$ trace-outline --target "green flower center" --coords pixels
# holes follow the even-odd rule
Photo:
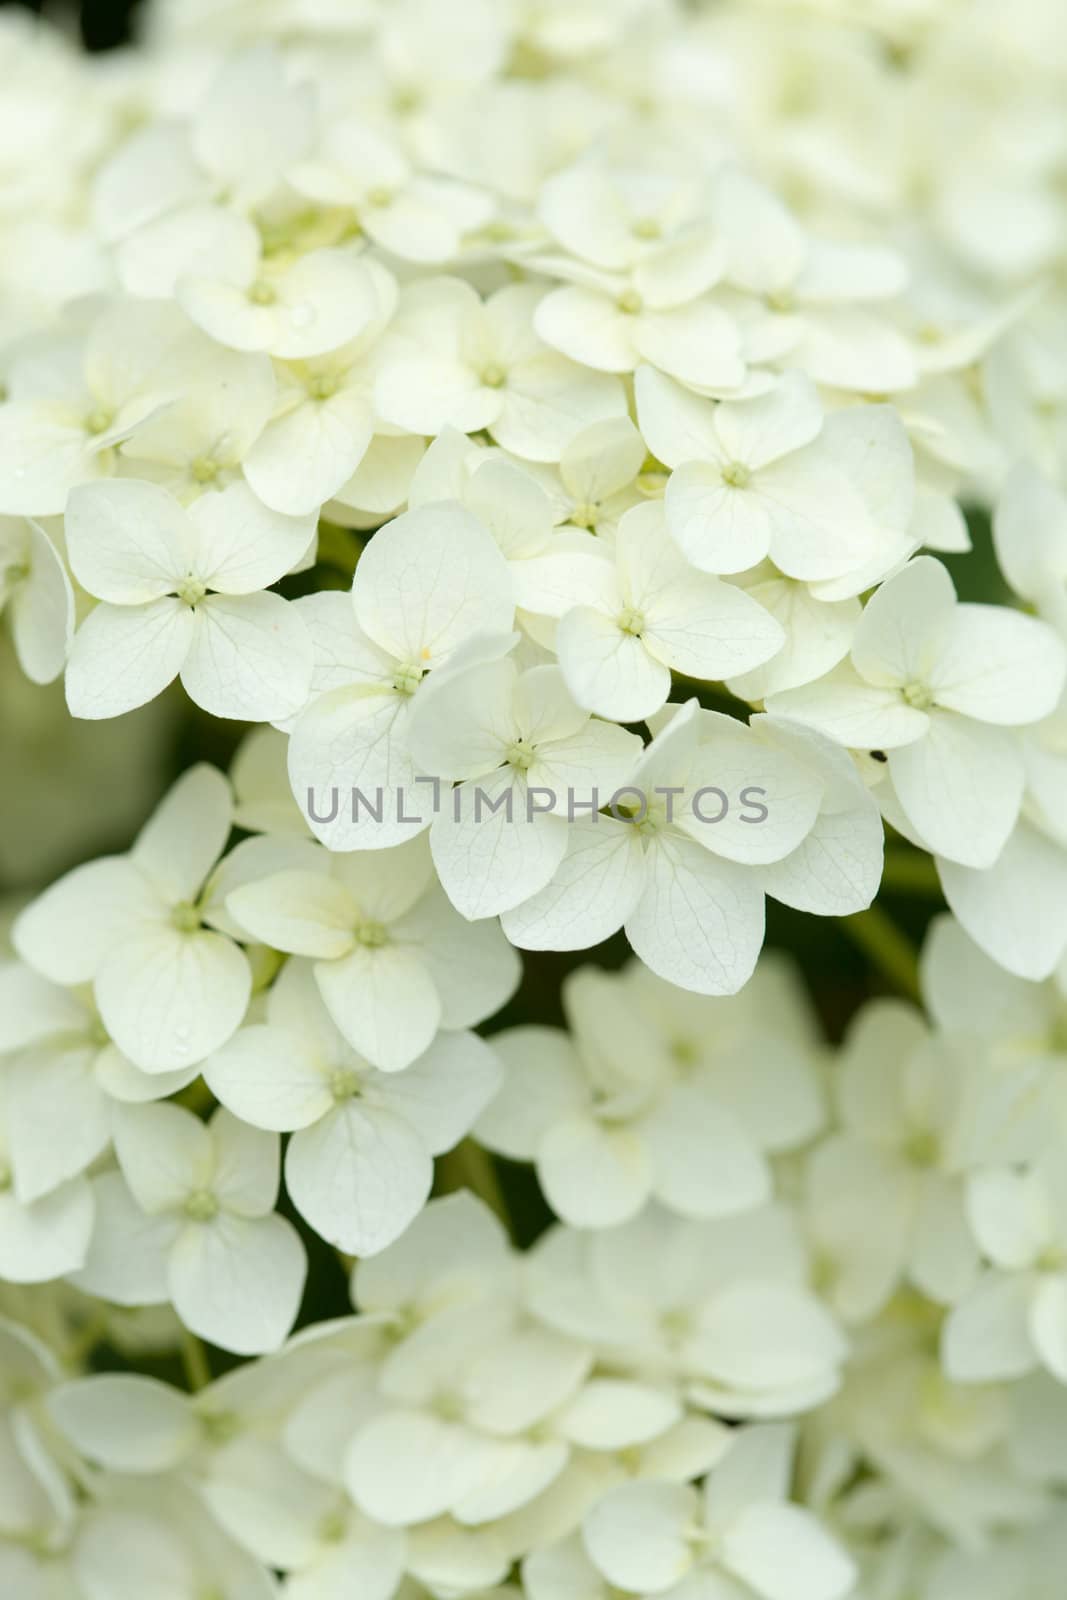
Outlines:
[[[198,909],[194,903],[186,901],[180,903],[173,907],[171,914],[171,925],[181,933],[191,933],[197,931],[202,925],[202,920]]]
[[[184,1214],[190,1221],[205,1223],[215,1219],[219,1210],[219,1202],[211,1191],[202,1189],[191,1192],[185,1200]]]
[[[909,706],[922,711],[928,710],[934,704],[934,695],[927,685],[920,682],[911,682],[904,686],[902,693],[904,699]]]
[[[307,392],[311,398],[322,401],[327,400],[336,394],[340,386],[340,378],[338,374],[327,372],[323,372],[313,375],[307,382]]]
[[[619,614],[617,618],[617,625],[622,632],[633,637],[641,637],[645,629],[646,621],[643,612],[633,607],[625,607]]]
[[[423,669],[418,663],[408,662],[400,665],[397,669],[393,679],[393,687],[399,694],[410,695],[416,691],[423,675]]]
[[[177,587],[175,591],[177,597],[184,603],[190,607],[194,607],[203,600],[207,592],[205,584],[198,578],[193,575],[188,575]]]
[[[533,746],[520,738],[507,746],[505,753],[506,762],[521,771],[527,771],[533,763],[536,757],[536,751]]]
[[[361,1083],[358,1075],[352,1068],[339,1068],[332,1073],[329,1080],[330,1093],[336,1102],[341,1103],[356,1097],[361,1093]]]

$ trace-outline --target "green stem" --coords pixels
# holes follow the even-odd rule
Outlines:
[[[941,898],[942,890],[936,866],[932,858],[919,851],[904,847],[891,847],[886,851],[882,882],[882,886],[886,891],[924,897]]]
[[[201,1341],[187,1329],[183,1329],[181,1343],[181,1357],[187,1383],[191,1391],[198,1392],[208,1385],[213,1379],[205,1348]]]
[[[902,993],[916,1002],[921,1002],[921,995],[917,954],[910,941],[880,906],[875,905],[862,912],[840,919],[841,926],[864,952],[870,956],[883,975]]]

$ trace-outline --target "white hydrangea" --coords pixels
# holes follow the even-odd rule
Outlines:
[[[0,1593],[26,1600],[870,1600],[1060,1600],[1067,1426],[1067,194],[1061,178],[1067,61],[1058,6],[894,0],[460,0],[152,0],[133,47],[104,62],[19,11],[0,18],[0,867],[0,1178]]]

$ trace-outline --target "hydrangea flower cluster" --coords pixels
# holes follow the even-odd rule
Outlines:
[[[0,29],[0,561],[0,746],[17,815],[61,820],[53,839],[10,826],[18,892],[0,905],[0,1592],[39,1600],[1055,1600],[1067,1551],[1067,211],[1062,20],[1053,1],[851,0],[153,0],[138,46],[101,64],[20,16]],[[817,982],[840,928],[868,961],[844,1002]]]

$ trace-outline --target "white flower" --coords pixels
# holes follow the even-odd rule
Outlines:
[[[412,433],[436,434],[448,425],[467,433],[485,429],[504,448],[532,461],[556,461],[580,430],[593,423],[625,414],[625,395],[617,379],[589,372],[545,346],[534,330],[535,312],[542,293],[535,285],[513,285],[500,290],[483,302],[472,287],[458,278],[440,278],[416,283],[403,291],[399,308],[383,348],[374,397],[380,414],[389,422]]]
[[[768,1206],[713,1220],[682,1219],[653,1203],[621,1226],[602,1229],[553,1228],[535,1247],[527,1268],[526,1301],[539,1320],[594,1344],[611,1370],[645,1381],[681,1385],[692,1404],[725,1418],[782,1417],[813,1409],[838,1389],[847,1346],[831,1314],[807,1284],[808,1264],[793,1215],[781,1207]]]
[[[445,427],[429,447],[412,475],[407,501],[411,510],[448,501],[458,501],[486,527],[509,562],[519,562],[543,552],[553,539],[558,508],[554,506],[542,476],[535,477],[529,467],[514,460],[498,450],[479,445],[454,428]],[[626,418],[593,426],[612,428],[620,424],[634,431]]]
[[[295,1320],[306,1273],[305,1251],[292,1224],[274,1213],[280,1174],[279,1137],[247,1126],[224,1109],[217,1110],[207,1125],[176,1105],[125,1107],[116,1117],[114,1138],[122,1179],[96,1181],[98,1200],[105,1184],[107,1200],[97,1205],[97,1230],[77,1282],[88,1291],[125,1304],[150,1304],[170,1300],[187,1328],[221,1347],[246,1356],[279,1347]]]
[[[29,519],[0,517],[0,614],[8,615],[17,656],[26,677],[39,684],[50,683],[63,672],[74,631],[74,597],[63,561],[51,539],[38,523]]]
[[[352,1275],[352,1299],[362,1312],[397,1328],[410,1330],[428,1321],[442,1305],[481,1300],[498,1301],[513,1296],[518,1276],[518,1258],[498,1217],[467,1189],[446,1196],[431,1200],[407,1230],[388,1249],[370,1259],[357,1262]]]
[[[225,845],[232,825],[232,801],[226,781],[213,769],[202,764],[189,770],[177,783],[142,830],[128,855],[101,858],[67,874],[18,917],[13,934],[19,954],[36,972],[62,986],[93,982],[96,1003],[110,1038],[144,1073],[177,1073],[199,1061],[233,1033],[244,1017],[251,988],[251,972],[245,955],[230,938],[212,928],[223,908],[214,898],[213,868]]]
[[[477,1135],[490,1148],[513,1159],[534,1161],[545,1196],[561,1219],[579,1227],[608,1227],[635,1215],[651,1196],[685,1216],[726,1216],[768,1201],[773,1187],[763,1152],[799,1144],[818,1128],[821,1113],[812,1076],[781,1047],[773,1058],[757,1034],[751,1041],[751,1060],[721,1060],[705,1030],[714,1030],[720,1002],[676,992],[634,965],[627,983],[585,968],[565,981],[563,997],[574,1040],[554,1029],[532,1026],[503,1031],[494,1040],[505,1070],[503,1087],[477,1122]],[[641,1002],[646,993],[664,1013],[648,1018]],[[749,1077],[744,1105],[734,1089],[734,1077]]]
[[[695,571],[666,536],[661,506],[652,503],[627,512],[618,526],[614,554],[551,553],[527,562],[516,572],[516,595],[520,608],[559,619],[555,643],[563,673],[575,701],[600,715],[627,722],[639,721],[661,708],[669,695],[672,670],[693,678],[715,680],[751,669],[775,655],[785,637],[777,623],[741,589]]]
[[[721,176],[716,190],[715,220],[725,247],[727,281],[765,299],[773,321],[779,321],[789,360],[822,385],[865,393],[890,393],[911,388],[918,378],[918,361],[909,343],[885,315],[866,308],[900,295],[909,275],[903,258],[880,247],[813,240],[772,192],[734,169]]]
[[[586,1517],[582,1534],[589,1556],[609,1582],[634,1592],[678,1597],[699,1590],[701,1576],[706,1575],[710,1593],[752,1593],[764,1600],[842,1600],[852,1591],[857,1572],[851,1558],[825,1530],[813,1512],[789,1500],[793,1439],[791,1430],[781,1426],[757,1426],[739,1432],[725,1458],[706,1479],[702,1495],[686,1485],[636,1484],[614,1490]]]
[[[172,358],[174,396],[161,406],[118,448],[122,473],[160,483],[186,505],[210,489],[219,490],[240,479],[245,459],[270,420],[276,404],[276,379],[269,356],[224,349],[196,330],[180,312],[173,313],[178,326]]]
[[[538,206],[539,215],[557,241],[578,258],[606,271],[635,272],[635,287],[653,300],[668,294],[667,304],[677,303],[676,294],[681,287],[692,299],[714,286],[722,274],[725,258],[710,216],[707,195],[703,182],[682,179],[655,169],[613,170],[585,164],[569,168],[543,185]]]
[[[385,1529],[356,1511],[339,1483],[324,1482],[295,1465],[281,1442],[246,1435],[216,1457],[199,1491],[215,1520],[234,1540],[272,1567],[286,1570],[286,1593],[295,1600],[329,1600],[350,1591],[373,1600],[392,1600],[409,1559],[408,1542],[402,1529]]]
[[[928,848],[967,867],[990,867],[1005,845],[1019,814],[1025,778],[1022,751],[1014,728],[1039,721],[1054,709],[1064,685],[1067,662],[1064,647],[1048,625],[1005,608],[958,603],[948,571],[932,557],[919,557],[880,588],[867,605],[856,629],[849,662],[813,685],[772,696],[770,710],[807,722],[851,748],[879,749],[887,753],[889,776],[907,821]]]
[[[455,180],[418,171],[407,158],[397,142],[383,132],[352,116],[333,120],[324,131],[319,149],[290,174],[294,188],[322,206],[342,207],[353,212],[362,230],[377,244],[399,258],[422,263],[446,262],[459,253],[463,236],[485,224],[494,210],[489,197]]]
[[[44,1193],[39,1183],[31,1185],[31,1195],[24,1198],[19,1192],[12,1153],[6,1072],[0,1075],[0,1278],[14,1284],[37,1284],[57,1279],[79,1268],[85,1260],[94,1222],[94,1200],[90,1183],[83,1174],[47,1187]]]
[[[460,1031],[442,1035],[403,1073],[381,1073],[349,1048],[324,1011],[309,964],[290,962],[267,996],[266,1023],[243,1028],[204,1065],[204,1077],[221,1102],[250,1125],[291,1134],[285,1157],[285,1183],[295,1206],[318,1233],[344,1251],[366,1257],[384,1249],[406,1229],[428,1198],[433,1178],[433,1158],[462,1139],[497,1087],[500,1073],[492,1053],[475,1035]]]
[[[372,400],[374,362],[370,353],[395,304],[395,286],[383,269],[371,261],[366,269],[372,273],[379,300],[378,315],[362,337],[328,354],[280,370],[280,395],[274,416],[247,455],[244,468],[249,483],[263,501],[279,512],[296,517],[315,511],[348,483],[364,458],[374,435],[376,420]]]
[[[970,1145],[971,1130],[983,1123],[982,1093],[991,1094],[978,1073],[969,1070],[966,1056],[926,1032],[919,1015],[901,1002],[886,1000],[868,1004],[851,1030],[834,1079],[841,1129],[811,1155],[806,1174],[810,1218],[831,1279],[833,1305],[849,1319],[869,1317],[885,1303],[903,1276],[941,1305],[953,1303],[970,1290],[978,1271],[978,1255],[964,1213],[964,1173],[975,1157]],[[864,1218],[862,1233],[856,1233],[854,1219],[861,1204]]]
[[[299,616],[280,596],[262,592],[302,559],[315,529],[309,519],[286,518],[267,511],[242,483],[216,494],[206,493],[187,512],[158,486],[130,479],[106,485],[88,486],[74,497],[67,518],[68,552],[77,581],[103,602],[90,613],[76,634],[66,675],[67,700],[74,715],[95,719],[119,715],[154,698],[178,675],[191,698],[213,715],[259,721],[289,715],[303,707],[310,687],[312,648]]]
[[[354,1502],[365,1514],[388,1526],[405,1526],[449,1513],[466,1526],[489,1522],[529,1502],[559,1475],[568,1459],[568,1445],[558,1436],[537,1437],[537,1427],[577,1392],[591,1366],[591,1354],[582,1344],[522,1319],[510,1304],[459,1303],[444,1307],[399,1343],[383,1362],[378,1386],[386,1405],[356,1428],[346,1457],[345,1480]]]
[[[1067,1383],[1067,1203],[1061,1158],[1054,1146],[1027,1169],[991,1168],[973,1174],[967,1188],[967,1212],[977,1241],[990,1265],[971,1291],[951,1312],[943,1328],[942,1355],[947,1374],[961,1383],[1020,1377],[1041,1363],[1062,1383]]]
[[[225,1595],[239,1595],[248,1600],[271,1600],[277,1591],[272,1576],[256,1558],[227,1538],[190,1492],[172,1482],[165,1491],[136,1497],[130,1506],[119,1499],[92,1505],[80,1525],[68,1558],[71,1580],[86,1600],[134,1600],[153,1584],[175,1600],[195,1600],[213,1588]]]
[[[89,1168],[110,1144],[112,1103],[153,1099],[183,1088],[196,1074],[196,1067],[155,1075],[142,1074],[111,1042],[86,988],[67,989],[52,983],[18,962],[0,968],[0,1004],[4,1008],[0,1029],[0,1055],[8,1055],[3,1068],[6,1100],[7,1134],[14,1189],[21,1202],[32,1202]]]
[[[620,517],[644,497],[642,474],[645,466],[646,450],[644,440],[628,418],[620,417],[593,424],[576,435],[562,455],[559,462],[560,486],[553,486],[554,496],[562,501],[564,520],[595,533],[600,537],[613,537]]]
[[[138,131],[104,165],[94,184],[94,211],[97,228],[109,239],[122,239],[170,211],[225,196],[240,214],[253,209],[271,196],[287,167],[306,153],[315,135],[315,89],[311,83],[290,84],[282,55],[269,43],[260,43],[235,55],[218,70],[187,126],[170,120],[154,121]]]
[[[1060,1087],[1058,1070],[1063,1052],[1063,1024],[1067,1011],[1067,969],[1062,968],[1046,982],[1033,982],[1005,970],[973,941],[958,921],[946,911],[931,922],[920,957],[924,1005],[940,1032],[965,1040],[978,1059],[991,1066],[1001,1093],[989,1096],[988,1121],[973,1123],[972,1143],[984,1162],[1007,1164],[1033,1159],[1044,1148],[1050,1118],[1056,1118]]]
[[[948,905],[972,939],[1005,970],[1032,981],[1047,978],[1057,969],[1067,951],[1067,850],[1060,836],[1022,815],[993,866],[981,869],[964,866],[944,857],[937,857],[938,874]]]
[[[463,670],[457,669],[430,683],[416,704],[411,729],[411,749],[423,770],[461,781],[456,789],[444,792],[429,834],[434,864],[443,887],[456,908],[467,918],[493,916],[522,902],[548,884],[566,852],[570,814],[610,796],[627,781],[642,750],[640,739],[611,723],[596,720],[572,701],[559,668],[550,664],[523,672],[508,658]]]
[[[711,405],[647,368],[636,377],[640,426],[655,456],[673,469],[666,491],[667,530],[690,561],[702,571],[729,574],[747,570],[769,557],[786,576],[807,581],[839,578],[867,564],[878,547],[878,530],[871,512],[848,471],[840,434],[842,422],[827,422],[813,384],[798,374],[785,375],[771,391],[750,399]],[[902,436],[899,422],[887,414],[889,426],[875,442],[865,469],[876,479],[880,471],[899,472],[910,492],[910,461],[898,459],[892,429]]]
[[[999,564],[1015,592],[1035,607],[1039,614],[1067,637],[1067,504],[1062,493],[1031,465],[1022,462],[1006,480],[993,523],[995,547]]]
[[[678,709],[646,749],[626,792],[620,791],[612,815],[576,820],[570,827],[567,853],[547,887],[501,918],[507,936],[522,948],[585,948],[623,927],[634,950],[659,976],[700,994],[734,994],[750,977],[764,937],[764,883],[759,867],[788,858],[814,826],[825,793],[822,773],[733,718],[703,713],[694,699]]]
[[[539,338],[578,364],[606,374],[631,373],[644,362],[702,394],[727,395],[743,392],[747,374],[741,330],[731,315],[709,297],[694,298],[678,283],[647,297],[635,285],[637,274],[615,274],[577,264],[560,266],[553,262],[554,271],[579,281],[551,290],[538,307],[534,326]]]
[[[176,328],[172,308],[116,301],[93,320],[87,333],[57,331],[18,350],[5,373],[6,399],[0,406],[0,514],[42,516],[63,513],[69,491],[78,484],[113,473],[116,448],[161,407],[174,398],[183,375],[172,366]]]
[[[183,265],[175,282],[174,295],[192,321],[218,343],[242,351],[264,351],[285,360],[305,360],[341,348],[375,325],[381,314],[381,269],[374,271],[350,248],[313,250],[293,261],[284,254],[277,258],[264,254],[260,236],[251,224],[224,212],[182,214],[182,237],[168,241],[168,248]]]
[[[294,870],[268,875],[233,891],[226,902],[233,917],[255,937],[274,948],[313,958],[316,981],[331,1017],[351,1047],[384,1072],[406,1069],[428,1048],[439,1028],[465,1028],[482,1020],[506,1001],[518,979],[518,962],[495,925],[472,926],[457,914],[434,882],[430,855],[424,837],[386,851],[334,857],[322,851],[318,870]]]
[[[278,729],[262,725],[252,729],[241,742],[234,756],[229,775],[235,798],[234,822],[237,826],[251,832],[307,838],[309,831],[306,821],[297,804],[288,780],[287,761],[288,740]]]
[[[349,632],[331,643],[335,687],[315,698],[298,720],[290,741],[289,770],[294,793],[316,835],[332,850],[382,849],[410,838],[414,819],[427,826],[431,818],[428,792],[415,786],[418,773],[407,743],[413,703],[425,674],[443,665],[460,647],[476,643],[479,635],[507,636],[514,616],[513,584],[508,566],[492,538],[474,516],[452,501],[406,513],[380,529],[360,558],[353,583]],[[367,803],[355,805],[352,791],[359,790]]]

